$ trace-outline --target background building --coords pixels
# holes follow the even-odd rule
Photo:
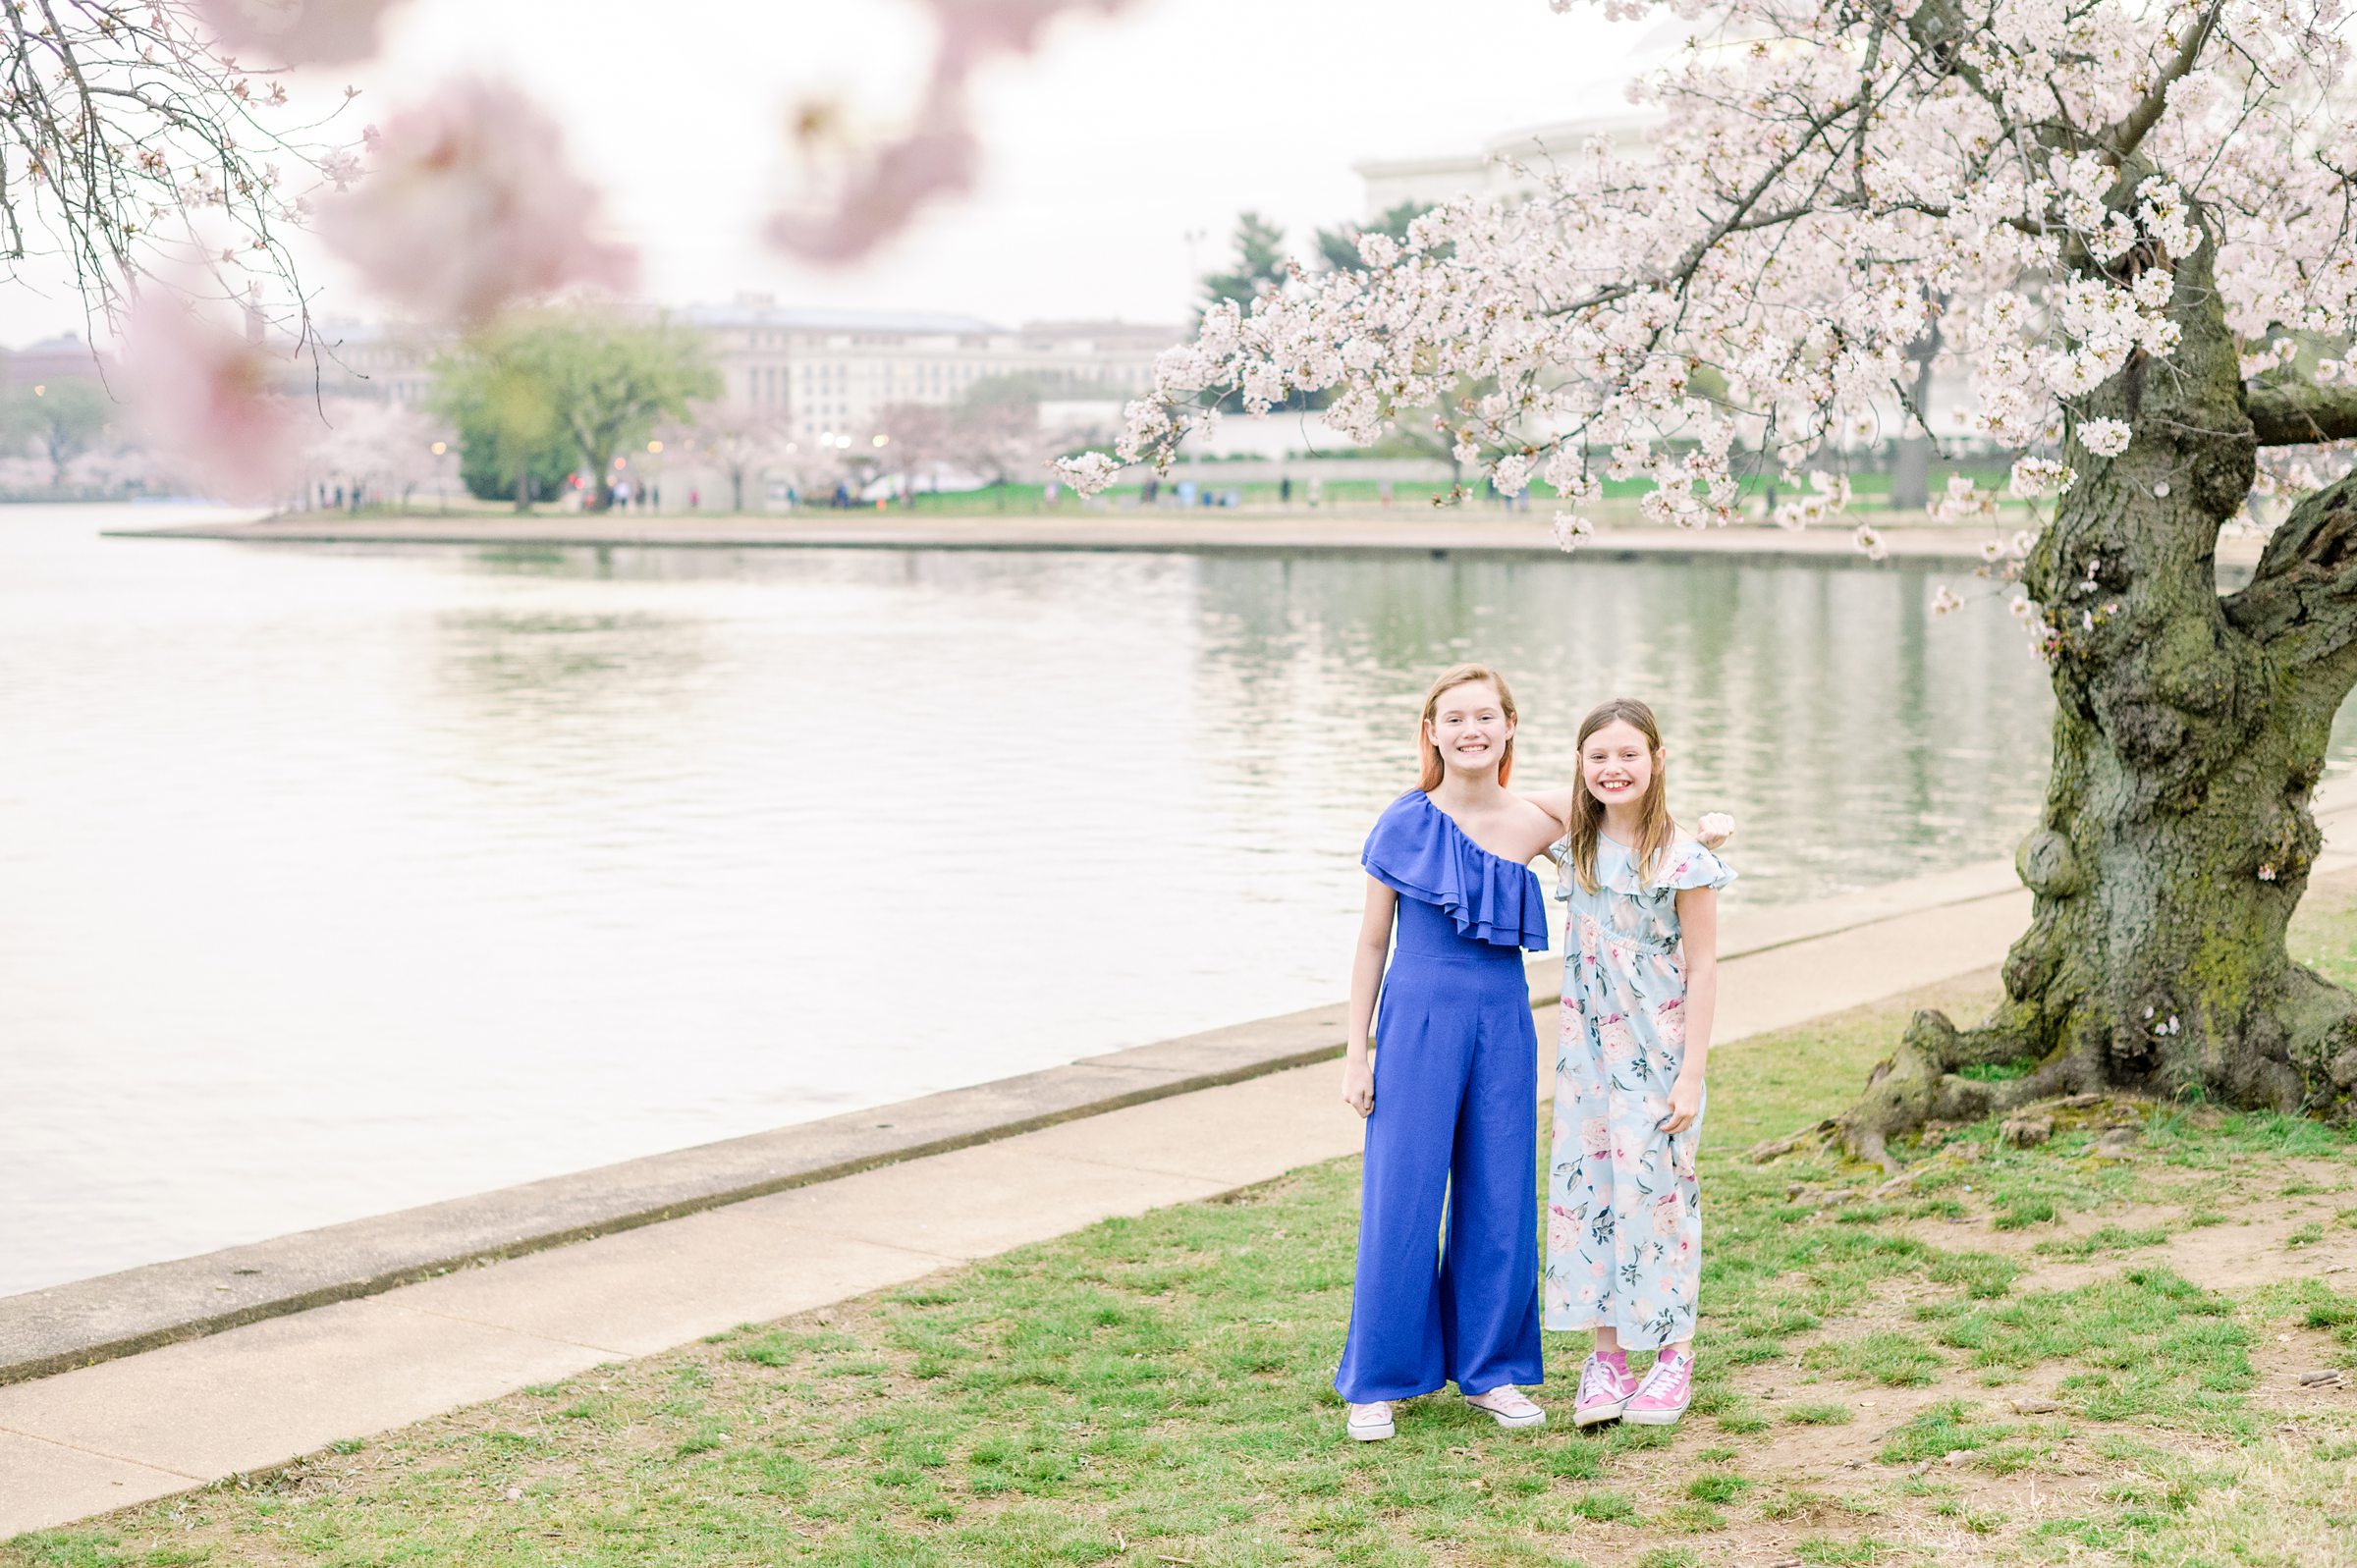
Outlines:
[[[896,404],[946,405],[958,403],[981,380],[1019,375],[1036,379],[1044,400],[1119,405],[1150,388],[1156,354],[1182,337],[1179,326],[1108,322],[1035,322],[1011,330],[972,317],[919,312],[829,310],[780,307],[770,296],[748,295],[726,306],[689,306],[676,318],[705,333],[723,376],[730,406],[774,414],[797,437],[836,432],[862,438],[873,432],[878,410]]]
[[[746,295],[726,305],[691,305],[673,312],[671,318],[703,334],[723,378],[727,407],[772,415],[794,435],[872,434],[878,410],[895,404],[955,405],[979,381],[1017,375],[1035,379],[1044,401],[1117,407],[1151,387],[1155,356],[1184,334],[1181,326],[1104,322],[1034,322],[1011,330],[971,316],[943,313],[801,308],[778,305],[770,295]],[[339,395],[371,397],[403,405],[423,405],[432,397],[431,360],[449,339],[437,330],[356,324],[324,325],[321,333],[332,356],[328,389]]]

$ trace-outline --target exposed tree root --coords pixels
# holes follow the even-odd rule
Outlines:
[[[1970,1031],[1958,1031],[1942,1011],[1917,1012],[1897,1052],[1877,1065],[1858,1104],[1835,1120],[1848,1157],[1877,1164],[1895,1177],[1903,1168],[1888,1149],[1889,1140],[1919,1128],[1929,1120],[1970,1122],[2080,1086],[2068,1058],[2047,1059],[2023,1077],[1984,1081],[1959,1075],[1962,1068],[2012,1064],[2042,1054],[2027,1033],[2008,1026],[2005,1008],[1991,1023]]]

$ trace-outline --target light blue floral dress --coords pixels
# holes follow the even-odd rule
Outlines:
[[[1683,1063],[1685,981],[1675,895],[1679,890],[1727,887],[1736,874],[1701,843],[1680,838],[1659,856],[1650,885],[1640,885],[1629,849],[1604,838],[1598,842],[1596,892],[1581,888],[1562,845],[1554,852],[1562,869],[1557,895],[1567,902],[1564,975],[1557,1063],[1543,1302],[1545,1327],[1558,1330],[1614,1327],[1625,1348],[1644,1349],[1686,1340],[1693,1332],[1698,1290],[1701,1223],[1694,1157],[1702,1118],[1674,1138],[1661,1130],[1672,1086]]]

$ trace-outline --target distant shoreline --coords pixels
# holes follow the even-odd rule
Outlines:
[[[1560,557],[1546,520],[1537,514],[1426,516],[1389,513],[1134,515],[1092,512],[1066,515],[930,517],[853,513],[723,516],[556,514],[523,515],[291,514],[253,521],[107,529],[107,536],[283,544],[601,547],[707,549],[850,549],[1191,554]],[[1872,565],[1851,541],[1855,520],[1875,521],[1891,560],[1978,567],[1987,532],[1974,527],[1883,522],[1869,517],[1798,531],[1752,525],[1697,530],[1607,526],[1576,554],[1627,561],[1665,556],[1797,559],[1843,565]],[[2234,537],[2220,544],[2220,559],[2230,567],[2255,564],[2261,541]]]

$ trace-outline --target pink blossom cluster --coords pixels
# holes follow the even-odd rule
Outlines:
[[[391,118],[366,137],[374,164],[351,190],[319,201],[315,227],[328,243],[362,272],[380,292],[435,320],[478,321],[503,306],[577,284],[623,287],[634,272],[632,253],[597,236],[598,192],[570,167],[556,122],[514,87],[502,82],[463,79]]]
[[[896,135],[866,137],[846,133],[841,112],[828,105],[808,105],[794,117],[794,138],[803,166],[804,188],[795,201],[772,216],[766,233],[774,244],[804,259],[839,264],[856,259],[908,225],[927,202],[970,189],[980,164],[980,143],[972,128],[968,84],[978,70],[997,56],[1029,53],[1047,27],[1066,13],[1086,10],[1111,13],[1124,8],[1131,0],[927,0],[935,18],[938,41],[929,78],[909,124]]]
[[[252,48],[287,65],[333,65],[361,60],[375,52],[385,15],[399,7],[405,0],[194,0],[194,11],[225,52],[236,54]]]

